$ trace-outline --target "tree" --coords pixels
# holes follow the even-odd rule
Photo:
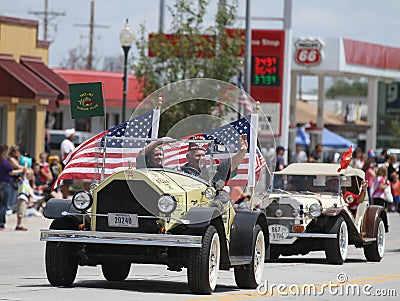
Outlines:
[[[61,62],[60,65],[61,68],[76,69],[87,69],[88,56],[87,51],[87,47],[86,47],[82,45],[78,45],[78,46],[69,49],[68,52],[68,57]],[[93,66],[97,65],[98,61],[98,60],[95,56],[92,60],[94,61]]]
[[[145,35],[145,26],[141,25],[140,37],[136,43],[139,54],[138,59],[134,61],[133,69],[141,87],[141,93],[145,97],[161,87],[180,80],[195,78],[211,78],[229,82],[230,78],[236,74],[240,63],[240,54],[244,43],[243,36],[236,32],[229,37],[226,29],[233,26],[237,9],[237,1],[235,0],[228,4],[226,0],[220,0],[218,10],[215,19],[215,24],[205,29],[204,22],[209,1],[203,0],[176,0],[172,7],[168,7],[174,21],[171,28],[170,35],[156,34],[149,40]],[[200,114],[208,114],[214,108],[214,103],[205,99],[200,102],[185,102],[175,106],[162,114],[161,119],[160,131],[163,135],[176,122],[188,116]],[[150,49],[152,56],[147,55]]]
[[[368,92],[368,83],[366,82],[357,81],[349,82],[342,78],[334,80],[334,84],[328,89],[326,93],[326,97],[334,99],[335,98],[339,96],[357,96],[366,97]]]

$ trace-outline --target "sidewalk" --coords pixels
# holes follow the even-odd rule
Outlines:
[[[11,215],[6,216],[6,227],[9,229],[4,231],[0,231],[0,240],[5,235],[13,234],[18,233],[25,233],[28,235],[35,233],[36,237],[36,239],[40,229],[48,229],[49,225],[53,221],[42,216],[38,217],[34,216],[28,216],[23,218],[22,222],[24,227],[25,227],[29,230],[27,231],[15,231],[17,215],[13,214]]]

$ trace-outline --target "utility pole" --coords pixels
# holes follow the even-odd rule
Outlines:
[[[94,27],[103,28],[107,28],[110,26],[106,25],[95,25],[94,16],[95,12],[94,5],[94,0],[91,0],[91,4],[90,23],[88,24],[75,24],[75,26],[86,27],[90,27],[89,42],[89,51],[87,63],[87,70],[91,70],[93,66],[93,51],[94,31]]]
[[[47,41],[48,37],[48,28],[49,22],[52,18],[53,19],[58,16],[65,16],[65,13],[63,12],[58,12],[50,11],[49,13],[48,6],[48,0],[45,0],[44,7],[44,11],[29,11],[29,14],[32,14],[38,16],[42,16],[43,14],[43,40],[46,41]]]

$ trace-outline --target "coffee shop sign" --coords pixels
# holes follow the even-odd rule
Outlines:
[[[322,41],[318,38],[300,38],[295,42],[294,47],[295,45],[294,57],[296,64],[302,66],[306,66],[308,67],[317,65],[321,63],[323,59],[323,54],[322,49],[324,45]]]

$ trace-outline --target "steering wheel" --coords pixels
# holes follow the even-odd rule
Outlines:
[[[183,168],[182,168],[184,172],[197,176],[200,175],[200,172],[196,169],[192,167],[187,166]]]

